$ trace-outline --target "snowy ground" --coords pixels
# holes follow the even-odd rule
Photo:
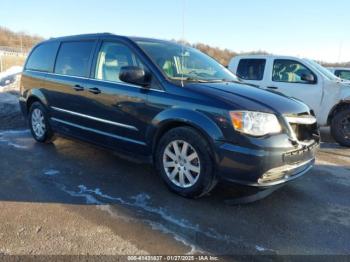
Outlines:
[[[14,82],[8,85],[2,87],[0,86],[0,129],[15,128],[25,128],[25,123],[22,114],[21,114],[18,100],[19,90],[19,76],[16,76]]]
[[[14,82],[15,81],[17,76],[22,72],[23,68],[19,66],[14,66],[3,72],[0,72],[0,87],[8,85]]]

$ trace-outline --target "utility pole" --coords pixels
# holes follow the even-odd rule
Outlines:
[[[20,33],[20,43],[21,49],[21,53],[23,53],[23,44],[22,33]]]

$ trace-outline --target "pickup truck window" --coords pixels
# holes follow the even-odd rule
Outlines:
[[[65,75],[84,77],[88,77],[89,62],[92,51],[94,45],[94,41],[81,41],[79,42],[66,42],[62,43],[57,57],[55,69],[55,73]]]
[[[307,74],[315,75],[309,69],[302,64],[294,60],[276,59],[274,62],[272,80],[276,82],[298,83],[309,84],[310,84],[308,81],[302,80],[302,76],[305,75],[309,75]],[[315,78],[316,80],[316,75]]]
[[[265,59],[241,59],[238,66],[237,71],[237,76],[242,79],[247,80],[261,80],[263,79],[266,61]]]
[[[335,73],[336,76],[342,79],[350,80],[350,70],[336,70]]]

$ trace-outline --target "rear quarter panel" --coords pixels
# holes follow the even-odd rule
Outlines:
[[[47,106],[47,101],[42,91],[45,79],[45,73],[41,72],[32,71],[28,70],[24,70],[21,77],[20,88],[20,99],[19,97],[20,102],[27,104],[29,100],[34,98],[38,100],[42,103]],[[27,113],[29,112],[24,112]]]

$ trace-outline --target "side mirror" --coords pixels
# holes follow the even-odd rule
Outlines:
[[[309,83],[315,83],[315,78],[313,74],[307,73],[303,73],[301,76],[301,80]]]
[[[141,86],[145,87],[149,85],[151,82],[151,75],[141,68],[140,67],[132,66],[124,66],[123,68],[122,66],[119,75],[119,79],[124,82]]]

